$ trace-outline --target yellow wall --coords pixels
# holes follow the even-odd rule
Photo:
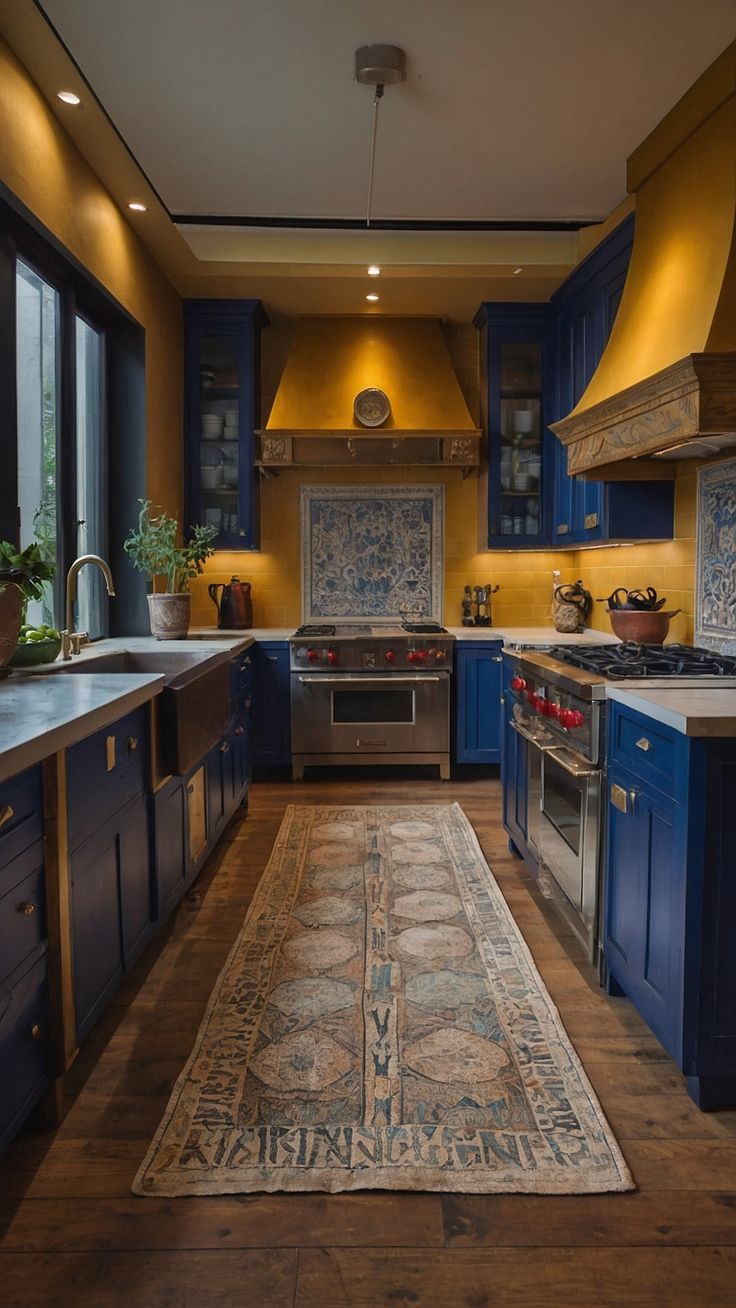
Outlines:
[[[121,212],[82,157],[7,44],[0,39],[0,178],[146,330],[146,396],[148,485],[140,490],[172,513],[180,513],[182,492],[182,313],[180,297],[160,271]]]

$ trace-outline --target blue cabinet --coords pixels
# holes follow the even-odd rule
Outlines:
[[[499,764],[501,757],[501,689],[502,641],[472,641],[455,643],[454,678],[455,704],[454,742],[454,762],[461,764]]]
[[[50,1084],[49,1055],[49,1024],[47,982],[47,951],[41,768],[36,766],[0,784],[0,1066],[0,1153],[8,1144]]]
[[[688,1091],[703,1109],[736,1105],[736,955],[733,948],[733,924],[736,919],[736,885],[733,875],[733,850],[736,839],[736,741],[690,738],[616,702],[612,706],[609,739],[607,856],[604,901],[604,948],[611,992],[626,994],[687,1077]]]
[[[502,749],[501,760],[502,803],[502,823],[509,837],[510,849],[521,857],[525,854],[527,843],[528,773],[528,748],[526,740],[513,728],[513,697],[510,692],[510,682],[516,668],[507,654],[503,659]]]
[[[549,305],[509,304],[483,304],[474,321],[481,331],[481,397],[482,423],[487,439],[487,460],[488,546],[540,548],[548,540],[553,440],[548,428],[554,395],[553,319]]]
[[[215,525],[218,532],[216,543],[219,548],[244,549],[259,547],[257,480],[255,465],[255,431],[260,419],[260,331],[268,321],[259,300],[189,300],[185,302],[185,423],[187,456],[187,522]]]
[[[623,291],[633,242],[634,216],[624,221],[576,270],[552,298],[551,305],[555,320],[555,372],[554,411],[550,421],[565,417],[575,407],[591,380],[610,335]],[[556,547],[642,539],[670,539],[673,533],[674,489],[672,481],[620,482],[588,481],[584,476],[568,476],[566,448],[553,436],[553,501],[550,543]]]
[[[260,642],[251,649],[253,676],[253,705],[252,716],[253,738],[253,763],[258,766],[291,766],[289,645],[286,641],[275,642]]]
[[[598,364],[610,334],[623,291],[633,241],[634,219],[630,216],[578,267],[547,304],[483,304],[474,320],[482,332],[482,420],[487,439],[488,475],[488,545],[509,548],[568,547],[622,541],[671,539],[674,525],[674,485],[672,481],[604,482],[568,475],[566,449],[548,429],[548,424],[568,415],[582,396]]]

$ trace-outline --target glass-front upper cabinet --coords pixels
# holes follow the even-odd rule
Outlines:
[[[255,460],[255,430],[259,420],[260,394],[260,330],[267,320],[259,301],[245,300],[186,301],[185,308],[186,338],[186,411],[188,458],[188,523],[201,523],[217,527],[216,547],[248,550],[258,546],[258,505]]]
[[[550,386],[552,381],[550,315],[546,306],[497,304],[483,306],[475,322],[482,330],[482,389],[483,425],[487,443],[488,475],[488,542],[490,546],[531,547],[544,545],[548,528],[550,434],[546,426],[550,410]]]

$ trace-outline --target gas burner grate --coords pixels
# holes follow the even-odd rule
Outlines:
[[[618,646],[598,646],[587,648],[561,646],[552,651],[553,657],[586,671],[597,673],[611,680],[662,678],[683,676],[696,677],[736,676],[736,660],[723,657],[711,651],[682,645],[659,645],[626,643]]]
[[[304,624],[296,629],[292,637],[329,637],[335,635],[336,631],[336,627],[330,624],[316,625]]]
[[[446,634],[446,629],[437,622],[416,623],[402,622],[402,629],[410,634],[424,635],[439,634]]]

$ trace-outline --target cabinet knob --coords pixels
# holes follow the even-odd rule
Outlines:
[[[557,524],[556,530],[556,534],[567,534],[569,531],[569,524],[565,523]]]
[[[34,1023],[31,1027],[30,1032],[32,1037],[37,1040],[41,1038],[42,1034],[42,1029],[39,1023]]]
[[[247,668],[251,666],[252,662],[251,658],[247,655],[243,660],[241,666],[241,670],[245,670]]]
[[[636,741],[636,747],[644,751],[648,751],[652,748],[651,743],[645,736]]]
[[[34,915],[36,911],[36,906],[32,902],[22,901],[17,905],[17,911],[26,917],[30,917]]]
[[[584,528],[588,530],[596,528],[599,524],[599,517],[598,513],[590,513],[585,515],[584,520]]]
[[[135,752],[138,747],[138,738],[134,736],[129,736],[127,739],[127,747],[130,752]]]
[[[222,741],[220,745],[220,754],[226,754],[229,750],[229,743],[226,741]]]
[[[246,711],[250,711],[252,706],[252,700],[249,698],[244,701],[244,707]]]
[[[7,804],[0,809],[0,828],[5,825],[11,820],[14,815],[14,810],[11,804]]]
[[[244,728],[241,726],[237,726],[234,733],[238,737],[243,735],[244,733]]]

